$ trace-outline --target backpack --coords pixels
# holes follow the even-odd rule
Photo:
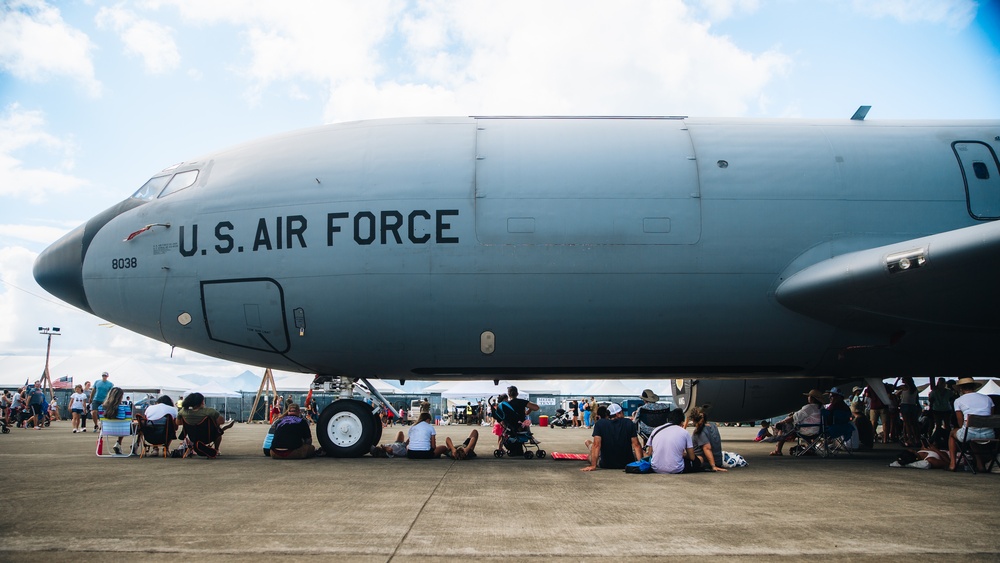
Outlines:
[[[624,472],[630,474],[648,474],[653,472],[650,461],[645,460],[640,460],[638,461],[632,462],[626,465]]]

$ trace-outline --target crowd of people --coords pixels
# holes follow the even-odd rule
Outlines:
[[[968,415],[993,415],[994,407],[991,397],[974,393],[980,385],[970,378],[932,380],[927,406],[922,410],[918,397],[921,390],[911,378],[901,378],[895,385],[886,384],[884,390],[856,387],[849,392],[836,386],[825,392],[815,389],[805,394],[805,405],[772,426],[765,421],[755,440],[775,443],[771,456],[783,456],[785,443],[817,435],[824,416],[835,414],[850,422],[854,449],[871,449],[876,442],[901,444],[905,449],[898,462],[924,462],[931,468],[956,469],[960,442],[993,437],[993,429],[968,426]],[[685,473],[697,471],[726,472],[719,429],[709,418],[709,406],[690,408],[686,414],[663,403],[651,389],[642,392],[643,404],[627,419],[620,404],[599,405],[593,398],[569,401],[571,426],[592,429],[591,437],[585,442],[587,465],[581,470],[620,469],[644,459],[656,473]],[[162,396],[137,417],[140,434],[146,423],[169,415],[180,431],[183,448],[196,448],[201,456],[218,457],[224,431],[231,426],[217,410],[205,406],[204,395],[191,392],[176,408],[169,396]],[[475,459],[479,433],[475,428],[460,445],[447,438],[443,444],[438,442],[428,399],[419,402],[419,416],[406,435],[401,430],[392,442],[371,447],[372,457],[423,459],[447,457],[457,460]],[[271,406],[271,458],[300,459],[325,454],[314,445],[310,425],[317,421],[316,403],[309,394],[302,408],[290,396],[277,396]],[[67,402],[73,433],[85,433],[90,419],[96,432],[103,418],[109,420],[132,414],[119,408],[132,403],[104,372],[95,384],[76,385]],[[539,409],[538,405],[520,397],[513,385],[503,394],[478,407],[477,420],[485,426],[492,425],[498,452],[518,445],[507,441],[520,434],[522,443],[532,441],[529,415]],[[0,394],[0,419],[7,425],[40,430],[51,420],[60,420],[38,381],[14,391]],[[207,418],[213,424],[207,438],[191,441],[186,430],[201,427]],[[392,426],[396,417],[384,408],[383,426]],[[121,454],[120,436],[112,448]],[[399,407],[399,418],[405,418],[405,409]]]

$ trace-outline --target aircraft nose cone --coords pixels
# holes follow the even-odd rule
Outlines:
[[[82,310],[93,313],[89,304],[84,290],[82,274],[83,260],[85,253],[84,236],[86,225],[81,225],[48,247],[39,255],[34,264],[33,275],[37,283],[52,295]]]

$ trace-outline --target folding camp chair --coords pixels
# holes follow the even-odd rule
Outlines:
[[[977,464],[976,459],[977,455],[983,461],[984,471],[988,473],[997,465],[997,456],[1000,450],[1000,415],[981,416],[969,415],[965,427],[958,429],[958,435],[957,445],[967,467],[973,474],[977,473],[976,468]],[[994,438],[975,439],[965,440],[961,433],[970,428],[992,428],[994,432]]]
[[[222,431],[216,420],[207,416],[199,424],[192,424],[184,423],[181,436],[185,441],[186,447],[183,455],[184,459],[196,455],[213,459],[218,455],[217,444],[222,435]]]
[[[158,419],[150,421],[144,417],[138,419],[138,431],[141,437],[140,458],[145,457],[147,451],[154,447],[158,447],[162,448],[162,457],[168,457],[170,442],[176,438],[176,431],[177,427],[173,416],[168,414]]]
[[[130,457],[135,454],[136,440],[136,428],[133,424],[131,405],[120,405],[118,409],[118,418],[105,418],[102,408],[99,413],[100,427],[95,454],[99,457]],[[119,437],[129,438],[126,453],[115,453],[113,448]],[[105,438],[110,438],[114,441],[110,444],[104,443]],[[123,447],[127,441],[123,440]]]
[[[853,456],[851,442],[855,429],[851,421],[851,412],[844,410],[827,411],[825,408],[823,413],[824,424],[821,430],[822,439],[824,440],[823,447],[827,456],[839,453],[846,453]]]
[[[671,409],[650,410],[640,406],[637,410],[637,422],[638,436],[641,446],[644,448],[648,440],[648,433],[643,430],[649,428],[649,432],[658,427],[668,422],[668,416]]]

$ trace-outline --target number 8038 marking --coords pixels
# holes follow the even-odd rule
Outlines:
[[[132,269],[137,268],[137,257],[126,257],[124,258],[116,258],[112,259],[112,270],[127,269]]]

